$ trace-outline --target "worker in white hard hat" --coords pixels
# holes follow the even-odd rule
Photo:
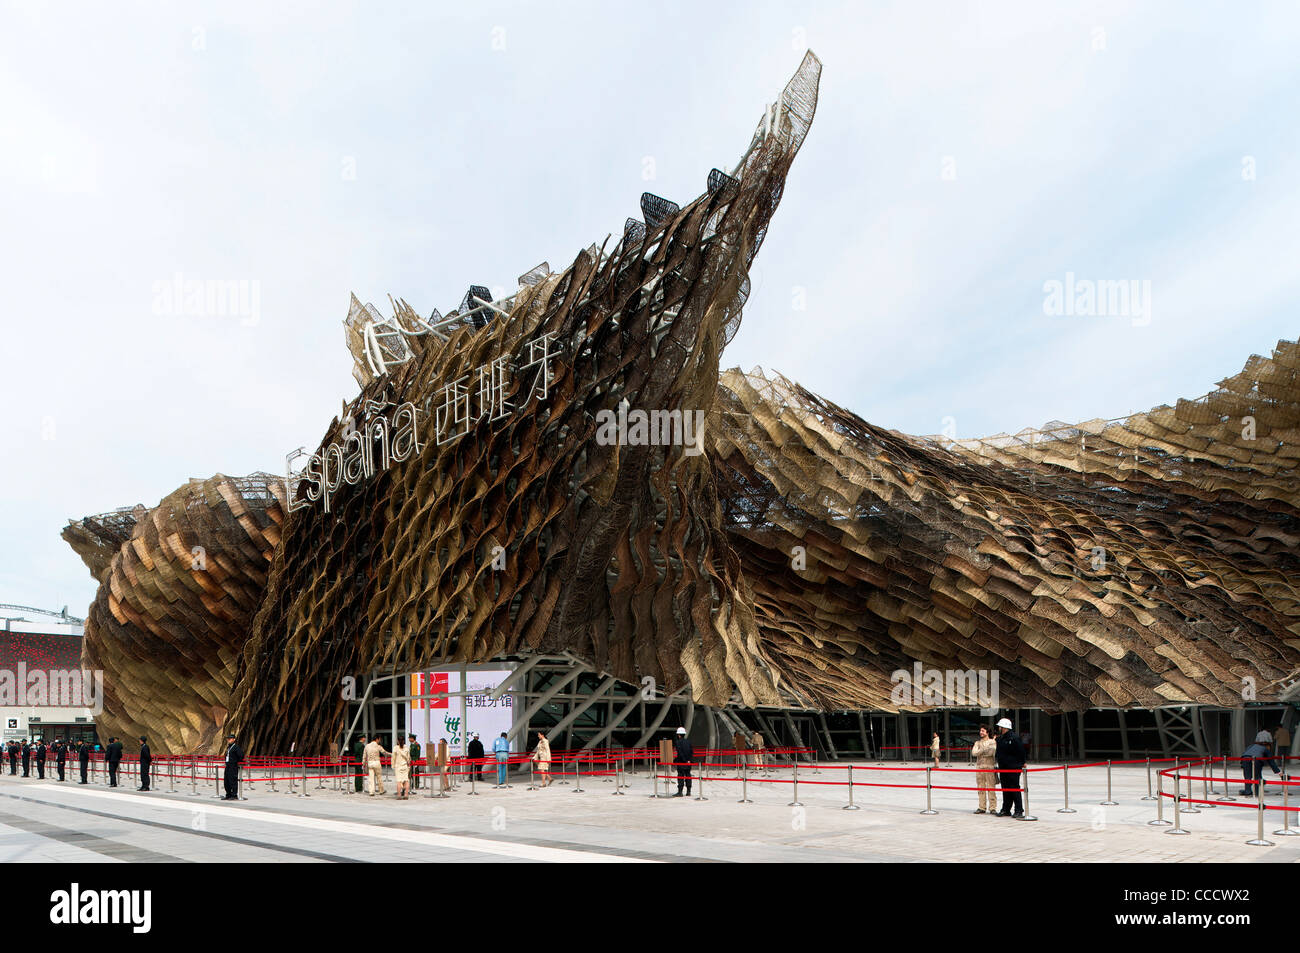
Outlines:
[[[692,776],[691,772],[694,756],[693,747],[683,726],[676,729],[676,738],[674,744],[674,761],[677,772],[677,791],[674,797],[681,797],[684,784],[686,797],[691,796]]]
[[[996,762],[998,769],[999,784],[1003,792],[1001,809],[996,816],[1023,818],[1024,812],[1021,794],[1021,774],[1027,760],[1025,748],[1019,737],[1012,729],[1012,722],[1004,717],[997,722],[998,735],[996,741]]]

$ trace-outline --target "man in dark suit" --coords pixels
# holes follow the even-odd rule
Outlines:
[[[42,737],[39,741],[35,751],[36,767],[39,779],[44,779],[45,768],[48,755],[48,750]]]
[[[114,736],[110,738],[107,750],[107,759],[109,770],[110,787],[117,787],[119,766],[123,755],[123,747],[120,741]]]
[[[231,733],[226,737],[227,745],[225,756],[224,780],[225,794],[224,800],[231,801],[239,801],[238,788],[240,766],[244,757],[242,749],[237,743],[235,734]]]
[[[142,735],[139,739],[141,746],[139,758],[139,774],[141,785],[138,790],[144,792],[150,791],[150,769],[152,758],[146,737]]]
[[[65,781],[65,769],[67,757],[67,745],[62,739],[58,739],[55,744],[56,762],[58,777],[59,782]]]
[[[32,753],[31,745],[27,739],[23,739],[21,746],[22,774],[24,778],[29,777],[30,761]]]
[[[16,741],[11,741],[8,746],[8,756],[10,767],[10,775],[17,775],[17,764],[19,752],[19,747]]]
[[[88,771],[91,749],[91,744],[84,740],[79,743],[78,750],[81,779],[79,784],[88,784]]]
[[[356,772],[354,779],[356,793],[361,793],[363,789],[364,759],[364,752],[367,740],[366,736],[361,735],[353,746],[353,758],[355,762],[355,766],[353,770]]]
[[[418,762],[421,757],[421,748],[414,733],[409,734],[409,742],[408,747],[410,759],[410,776],[413,789],[419,789],[420,773],[420,767]]]

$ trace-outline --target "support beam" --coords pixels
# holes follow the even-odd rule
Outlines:
[[[634,693],[623,708],[609,718],[605,727],[599,733],[582,745],[582,750],[592,750],[611,734],[623,722],[636,706],[643,702],[639,693]],[[614,696],[610,695],[611,707]]]
[[[606,677],[591,695],[577,707],[571,710],[548,734],[548,740],[554,737],[558,737],[560,733],[571,727],[576,720],[607,693],[611,690],[617,681],[615,677],[611,675]],[[512,732],[516,729],[512,725]]]
[[[664,698],[663,704],[653,721],[643,732],[634,746],[638,748],[645,746],[653,735],[659,730],[676,700],[678,699],[682,692],[680,691]]]
[[[531,719],[537,715],[547,703],[586,671],[591,671],[587,667],[575,663],[574,669],[566,675],[559,678],[530,704],[521,716],[517,717],[512,725],[512,734],[521,721],[524,729],[531,723]]]

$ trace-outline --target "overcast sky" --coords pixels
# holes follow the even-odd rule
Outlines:
[[[343,400],[356,395],[341,324],[351,292],[387,311],[388,292],[423,311],[454,308],[470,283],[513,289],[517,276],[544,259],[559,271],[585,246],[619,232],[645,189],[684,203],[703,191],[709,168],[733,166],[761,116],[810,46],[825,63],[819,112],[754,270],[754,291],[723,365],[777,370],[884,427],[965,437],[1127,413],[1204,392],[1280,339],[1298,336],[1300,16],[1292,3],[1195,9],[1188,3],[672,3],[555,3],[0,4],[0,269],[5,297],[3,386],[8,454],[0,473],[0,600],[85,613],[96,585],[58,534],[66,520],[140,502],[152,505],[190,477],[283,469],[286,452],[316,443]],[[1126,279],[1150,290],[1149,306],[1122,316],[1045,314],[1045,285]],[[189,314],[164,291],[175,280],[245,280],[256,293],[243,315]]]

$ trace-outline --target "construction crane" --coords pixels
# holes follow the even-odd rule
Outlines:
[[[46,610],[34,607],[11,604],[0,604],[0,610],[14,610],[31,613],[35,613],[55,618],[66,624],[84,625],[85,620],[68,614],[66,605],[59,611]],[[5,622],[5,631],[10,631],[10,625],[12,621],[27,621],[20,617],[1,617]]]

